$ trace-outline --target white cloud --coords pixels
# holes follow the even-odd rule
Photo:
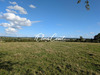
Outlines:
[[[25,18],[22,18],[12,13],[4,13],[0,18],[3,19],[7,20],[9,23],[1,23],[0,26],[7,27],[9,28],[7,29],[6,30],[7,33],[13,31],[11,32],[15,32],[14,28],[15,29],[23,29],[20,27],[25,26],[31,26],[32,22],[29,20]],[[13,29],[13,30],[12,31],[12,29]]]
[[[15,2],[8,2],[11,4],[18,4]]]
[[[9,13],[13,13],[17,14],[17,12],[9,9],[7,9],[5,10]]]
[[[11,27],[13,25],[6,23],[1,23],[0,26],[7,27]]]
[[[21,26],[16,26],[12,28],[18,29],[22,29]]]
[[[1,19],[3,12],[0,12],[0,19]]]
[[[30,21],[30,20],[26,18],[22,18],[18,16],[13,13],[5,13],[1,16],[0,17],[2,19],[4,19],[8,21],[10,23],[1,23],[0,26],[7,27],[6,32],[7,33],[14,32],[18,31],[15,29],[22,29],[22,26],[31,26],[32,23],[37,23],[41,21]]]
[[[28,6],[31,8],[37,8],[35,6],[31,4],[31,5]]]
[[[19,11],[20,14],[27,14],[27,11],[22,7],[18,5],[14,5],[16,6],[8,6],[7,8],[11,10],[15,10]]]
[[[94,34],[94,32],[90,32],[90,34]]]
[[[25,18],[22,18],[12,13],[4,13],[2,17],[2,19],[6,19],[8,21],[13,25],[28,26],[31,26],[31,21]]]
[[[22,26],[31,26],[32,23],[37,23],[41,21],[30,21],[29,19],[26,18],[23,18],[15,14],[27,14],[27,11],[24,8],[18,5],[10,6],[7,7],[6,11],[7,11],[7,13],[0,12],[0,19],[3,19],[7,21],[7,23],[1,23],[0,26],[2,26],[6,28],[5,30],[7,34],[12,34],[13,33],[15,34],[19,29],[22,29]],[[16,2],[10,2],[10,4],[17,4]],[[17,12],[17,11],[19,11]],[[18,12],[20,12],[18,13]]]
[[[37,23],[42,21],[32,21],[32,23]]]
[[[14,28],[9,27],[9,29],[8,27],[5,31],[9,34],[17,32],[18,31]]]

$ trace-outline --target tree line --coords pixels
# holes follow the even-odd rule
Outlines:
[[[100,43],[100,33],[96,34],[98,35],[95,35],[93,39],[84,39],[81,35],[80,38],[76,39],[71,39],[68,41],[67,39],[66,43],[67,41],[70,42],[89,42]]]
[[[0,37],[0,42],[46,42],[57,41],[70,42],[91,42],[100,43],[100,32],[99,34],[95,35],[93,39],[86,39],[81,36],[79,37],[81,38],[71,38],[67,39],[69,38],[64,38],[60,40],[56,40],[56,38],[52,38],[51,40],[43,39],[40,37],[37,39],[34,37],[29,37],[31,38],[27,37]]]

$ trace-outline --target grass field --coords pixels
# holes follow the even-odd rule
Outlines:
[[[0,75],[100,75],[100,44],[98,43],[83,43],[65,42],[4,42],[6,43],[1,42],[0,45]]]

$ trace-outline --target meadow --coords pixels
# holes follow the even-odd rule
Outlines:
[[[67,42],[0,42],[0,75],[100,75],[100,43],[91,43]]]

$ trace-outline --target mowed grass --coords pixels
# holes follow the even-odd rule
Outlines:
[[[0,75],[100,75],[100,44],[98,43],[84,43],[66,42],[7,42],[3,43],[4,42],[0,43]]]

